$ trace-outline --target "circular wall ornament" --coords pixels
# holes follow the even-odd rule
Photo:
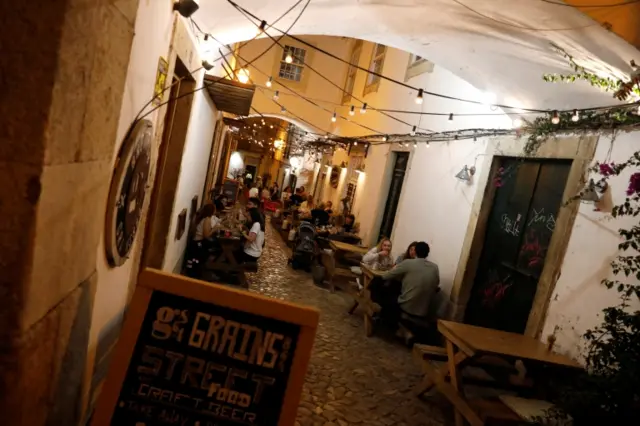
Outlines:
[[[151,145],[153,125],[149,120],[141,120],[134,125],[124,141],[119,155],[116,161],[115,170],[113,175],[108,199],[105,226],[105,247],[107,259],[110,265],[116,267],[124,264],[128,257],[134,242],[146,196],[147,184],[150,172]]]

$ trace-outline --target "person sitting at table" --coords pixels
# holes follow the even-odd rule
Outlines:
[[[344,223],[342,226],[342,232],[347,233],[357,234],[358,232],[358,227],[356,223],[355,222],[355,216],[352,214],[347,214],[344,218]]]
[[[221,212],[227,207],[228,199],[228,197],[224,194],[220,194],[215,198],[214,203],[216,210],[216,211]]]
[[[302,190],[301,188],[297,188],[294,194],[290,196],[289,200],[293,206],[298,206],[303,203],[304,200],[302,194]]]
[[[332,215],[333,213],[333,209],[332,211],[333,204],[331,200],[330,200],[325,203],[325,206],[324,210],[329,214],[327,215]]]
[[[317,226],[326,226],[329,222],[329,213],[327,213],[325,203],[320,203],[315,209],[311,210],[311,215],[313,223]]]
[[[285,201],[289,201],[290,198],[292,194],[291,188],[292,187],[288,186],[282,191],[282,200]]]
[[[416,246],[418,242],[414,240],[408,247],[405,253],[404,253],[400,255],[396,258],[396,266],[406,259],[413,259],[416,257],[415,250],[415,246]]]
[[[274,182],[272,187],[270,190],[270,197],[271,201],[278,201],[278,200],[280,196],[279,186],[277,182]]]
[[[249,191],[249,198],[258,198],[259,194],[259,190],[257,185],[255,184],[254,184]]]
[[[245,239],[244,247],[240,259],[244,262],[257,262],[262,253],[265,239],[265,225],[264,218],[257,208],[254,207],[248,210],[250,220],[246,223],[251,225],[247,226],[248,230],[241,226],[242,234]]]
[[[374,247],[362,257],[362,263],[371,267],[377,270],[383,270],[390,269],[394,264],[391,256],[392,244],[391,240],[387,238],[382,238],[376,247]]]
[[[198,241],[210,240],[214,232],[219,226],[221,224],[221,220],[215,215],[216,209],[214,204],[208,203],[202,207],[196,216],[196,227],[193,239],[193,241],[199,242]]]
[[[306,197],[306,200],[301,203],[299,209],[300,216],[307,216],[307,217],[311,215],[311,212],[314,208],[314,203],[313,196],[310,195]]]
[[[210,251],[214,246],[212,239],[215,231],[219,228],[221,221],[215,215],[216,210],[214,204],[208,203],[201,207],[197,214],[194,221],[195,229],[191,228],[190,234],[192,237],[187,246],[185,257],[185,264],[188,271],[188,275],[192,277],[199,277],[202,269],[209,255]]]
[[[387,309],[397,321],[402,313],[409,316],[423,319],[428,317],[430,313],[429,310],[433,298],[439,287],[439,269],[437,265],[427,259],[430,252],[430,246],[425,242],[418,242],[415,247],[416,258],[405,260],[392,270],[385,273],[381,278],[388,282],[394,280],[401,279],[401,289],[395,305],[391,304],[386,306]],[[383,300],[378,303],[385,303]]]

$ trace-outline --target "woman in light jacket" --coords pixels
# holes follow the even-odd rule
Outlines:
[[[387,238],[382,238],[377,246],[371,249],[368,253],[363,256],[362,263],[363,263],[376,269],[380,269],[384,270],[392,268],[394,264],[393,258],[391,256],[392,245],[391,240]]]

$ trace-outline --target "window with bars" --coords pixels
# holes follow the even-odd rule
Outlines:
[[[384,62],[385,57],[387,49],[385,45],[380,44],[376,44],[374,47],[370,64],[368,68],[370,72],[367,74],[367,78],[365,88],[365,94],[371,92],[376,91],[380,82],[380,76],[371,73],[374,72],[378,74],[382,74]]]
[[[282,54],[279,72],[279,78],[285,79],[297,82],[300,82],[302,78],[302,74],[304,67],[304,63],[306,54],[306,50],[301,48],[285,45]],[[293,59],[291,63],[287,63],[286,58],[290,55]]]
[[[351,54],[349,60],[350,64],[347,73],[344,90],[343,99],[343,103],[348,103],[351,99],[354,88],[356,78],[358,69],[357,67],[359,60],[363,44],[362,40],[356,40],[352,49]]]

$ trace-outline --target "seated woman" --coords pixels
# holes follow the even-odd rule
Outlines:
[[[325,208],[324,210],[330,215],[334,214],[333,213],[332,206],[333,206],[332,201],[331,202],[330,200],[325,203]]]
[[[252,224],[247,232],[245,227],[242,234],[245,239],[244,247],[241,259],[244,262],[257,262],[262,253],[265,237],[264,230],[265,232],[265,227],[264,218],[257,208],[252,208],[248,210],[249,218],[248,224]]]
[[[193,242],[209,241],[217,227],[219,227],[221,220],[215,216],[216,208],[214,204],[208,203],[202,207],[196,216],[196,226],[193,238]]]
[[[211,239],[215,231],[219,226],[221,221],[215,215],[216,210],[214,204],[205,204],[199,211],[196,216],[195,222],[195,230],[191,231],[192,238],[187,247],[187,252],[185,256],[185,267],[189,276],[194,277],[199,277],[202,269],[206,261],[209,254],[209,250],[213,247],[213,243]]]
[[[356,223],[355,222],[355,216],[352,214],[347,214],[345,217],[343,226],[342,227],[342,232],[346,233],[357,234],[358,232],[358,227]]]
[[[311,213],[311,212],[314,208],[314,203],[313,196],[309,195],[310,196],[307,196],[305,201],[302,202],[299,208],[299,213],[301,217],[310,217]]]
[[[392,268],[394,264],[391,254],[392,246],[391,240],[387,238],[382,238],[377,246],[373,248],[363,256],[362,263],[378,270],[387,270]]]
[[[416,255],[415,248],[418,242],[414,240],[408,247],[405,253],[404,253],[397,257],[396,262],[396,266],[403,261],[407,259],[415,259]]]

